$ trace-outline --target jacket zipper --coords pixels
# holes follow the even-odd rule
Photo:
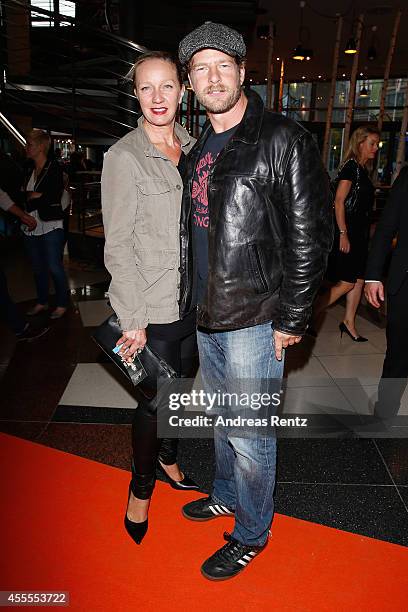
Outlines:
[[[258,249],[256,245],[252,244],[250,247],[254,254],[257,266],[258,273],[261,281],[261,283],[265,292],[268,292],[268,285],[266,279],[261,262]]]

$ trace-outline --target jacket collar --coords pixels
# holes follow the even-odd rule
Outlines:
[[[144,119],[143,114],[137,121],[140,131],[140,136],[142,140],[142,144],[144,152],[147,157],[153,157],[167,159],[165,155],[158,150],[151,142],[143,126]],[[182,148],[190,144],[191,138],[188,132],[181,125],[176,122],[175,125],[175,133],[181,144]]]
[[[248,100],[246,109],[242,119],[236,131],[230,141],[241,141],[247,144],[257,144],[259,139],[264,112],[264,105],[261,98],[255,91],[249,89],[244,92]],[[211,133],[212,129],[211,122],[207,121],[203,129],[202,135],[200,139],[205,138]]]
[[[49,169],[51,165],[51,161],[47,161],[45,165],[42,169],[40,173],[35,182],[35,188],[36,190],[48,172]]]
[[[37,188],[48,172],[49,169],[52,163],[52,160],[47,160],[40,173],[35,179],[35,183],[34,187]],[[27,170],[26,175],[26,183],[27,185],[32,175],[35,170],[35,165],[31,163]]]

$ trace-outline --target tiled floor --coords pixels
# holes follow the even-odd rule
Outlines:
[[[305,338],[301,344],[287,351],[285,389],[283,412],[285,416],[304,415],[313,423],[331,423],[332,429],[311,436],[293,437],[280,435],[276,498],[276,509],[283,514],[408,546],[408,444],[406,435],[408,418],[408,391],[404,397],[400,414],[389,433],[376,433],[362,439],[355,436],[355,425],[372,412],[385,351],[384,320],[376,320],[363,308],[358,319],[358,329],[369,341],[358,345],[346,337],[341,338],[337,327],[343,316],[343,306],[337,305],[328,312],[317,339]],[[105,295],[108,283],[106,272],[77,264],[68,266],[73,305],[64,318],[51,324],[50,332],[36,342],[16,344],[12,335],[5,327],[0,327],[0,377],[2,386],[0,400],[0,430],[128,470],[130,463],[130,424],[137,404],[131,390],[107,361],[90,337],[92,330],[111,313]],[[210,490],[214,469],[214,453],[211,439],[180,440],[179,460],[182,467],[197,480],[205,491]],[[29,268],[22,253],[17,250],[7,258],[7,270],[11,292],[23,311],[34,301],[34,288]]]

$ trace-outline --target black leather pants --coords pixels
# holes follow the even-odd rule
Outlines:
[[[156,468],[158,458],[163,464],[171,465],[177,462],[178,439],[161,439],[157,437],[157,415],[150,412],[148,400],[138,398],[139,404],[136,410],[132,428],[133,459],[132,464],[132,492],[138,499],[149,499],[153,493],[156,477]],[[171,324],[166,325],[152,325],[147,327],[147,341],[152,350],[162,357],[180,376],[193,377],[197,369],[197,350],[195,329],[191,332],[191,324],[189,329],[190,333],[177,339],[171,329]],[[159,334],[155,331],[159,327]],[[165,334],[168,327],[169,333]]]

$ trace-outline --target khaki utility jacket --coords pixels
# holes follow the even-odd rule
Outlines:
[[[105,155],[101,182],[102,194],[102,208],[105,237],[105,265],[112,277],[109,292],[110,303],[118,317],[122,331],[144,328],[150,323],[169,323],[179,319],[179,224],[183,184],[179,172],[173,163],[151,143],[143,127],[143,116],[138,120],[138,127],[114,144]],[[195,141],[182,126],[176,124],[175,129],[184,153],[188,153]]]

